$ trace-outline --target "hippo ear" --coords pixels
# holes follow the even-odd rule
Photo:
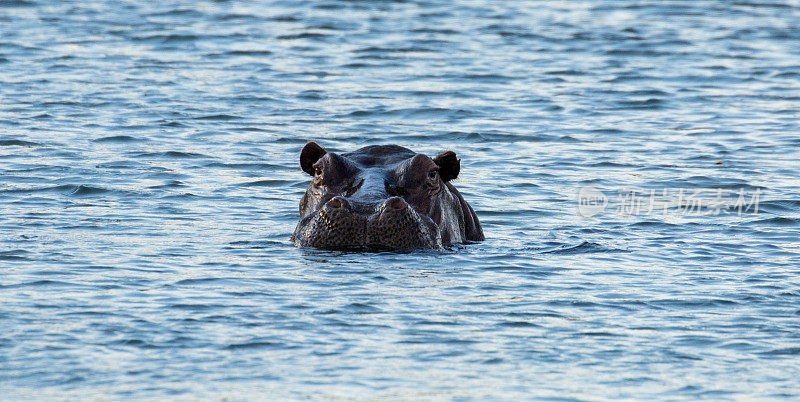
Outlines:
[[[433,158],[433,160],[439,167],[439,174],[443,181],[447,182],[456,178],[460,171],[460,159],[456,158],[456,153],[452,151],[446,151]]]
[[[327,151],[315,142],[312,141],[307,143],[302,150],[300,156],[300,162],[302,170],[309,174],[309,175],[314,176],[315,170],[313,166],[317,161],[327,153]]]

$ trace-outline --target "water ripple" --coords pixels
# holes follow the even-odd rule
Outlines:
[[[371,399],[797,399],[799,214],[797,87],[800,9],[794,1],[591,2],[267,1],[257,3],[66,2],[0,0],[0,230],[0,348],[3,397],[12,400],[107,399],[308,399],[352,399],[354,394]],[[454,183],[480,216],[488,241],[435,251],[347,252],[296,249],[290,242],[300,200],[310,178],[299,169],[299,149],[312,139],[336,153],[371,144],[397,143],[432,156],[449,149],[458,152],[462,170]],[[585,188],[601,192],[608,203],[593,215],[579,209],[578,193]],[[740,192],[749,206],[736,205]]]

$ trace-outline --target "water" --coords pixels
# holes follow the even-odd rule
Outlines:
[[[384,398],[743,399],[800,398],[800,136],[800,2],[454,1],[97,2],[13,0],[0,2],[0,391],[1,399],[170,398]],[[453,148],[463,160],[457,185],[481,218],[488,241],[441,251],[350,253],[297,249],[290,244],[298,202],[310,179],[298,168],[299,149],[311,138],[340,153],[370,144],[396,143],[430,155]]]

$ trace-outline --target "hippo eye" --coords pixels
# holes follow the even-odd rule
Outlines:
[[[323,172],[322,168],[317,167],[316,169],[315,167],[315,173],[314,177],[312,181],[312,185],[318,188],[320,188],[325,185],[323,176]]]
[[[437,178],[437,174],[438,174],[437,170],[431,170],[428,174],[428,178],[432,180],[434,180]]]

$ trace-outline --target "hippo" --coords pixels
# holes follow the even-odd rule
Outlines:
[[[292,237],[295,246],[328,249],[370,249],[387,250],[429,248],[440,249],[451,244],[483,241],[484,236],[481,225],[473,209],[451,183],[460,173],[460,160],[453,151],[446,151],[432,158],[397,145],[372,145],[350,152],[339,154],[327,151],[314,141],[305,145],[300,154],[300,167],[313,178],[299,205],[300,219]]]

